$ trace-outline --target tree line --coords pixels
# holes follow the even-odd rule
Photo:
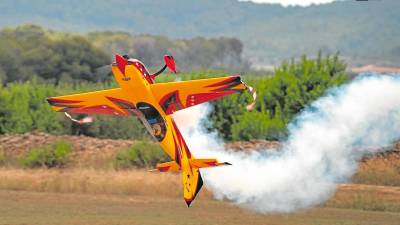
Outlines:
[[[243,45],[241,41],[235,38],[227,38],[223,37],[217,38],[211,38],[197,37],[190,39],[170,39],[164,36],[144,35],[137,35],[135,36],[125,32],[114,32],[106,31],[104,32],[92,32],[87,35],[90,42],[96,46],[110,53],[114,52],[119,53],[123,52],[141,60],[147,66],[151,68],[160,67],[163,63],[162,55],[169,54],[173,55],[177,62],[179,70],[184,72],[203,69],[223,69],[233,71],[247,71],[250,67],[250,63],[242,57]]]
[[[207,124],[210,130],[216,130],[226,140],[244,140],[257,139],[278,140],[285,137],[287,131],[286,126],[291,119],[311,102],[325,93],[327,89],[344,83],[348,78],[345,72],[346,65],[337,54],[332,56],[324,56],[320,55],[315,59],[310,59],[304,56],[299,60],[287,62],[276,68],[274,74],[267,74],[263,76],[243,75],[245,81],[256,88],[258,96],[255,110],[251,112],[245,111],[245,105],[251,101],[251,96],[247,94],[235,94],[211,103],[214,109],[210,115],[211,123]],[[0,134],[9,133],[22,133],[34,130],[58,134],[79,134],[104,138],[117,138],[150,139],[144,127],[136,118],[125,117],[95,116],[95,123],[79,126],[64,117],[62,113],[54,113],[46,101],[46,97],[112,88],[117,85],[112,82],[87,82],[83,81],[75,82],[44,83],[37,79],[32,79],[25,82],[12,82],[0,88]],[[209,71],[202,73],[197,72],[178,74],[180,80],[195,79],[224,75],[221,71]],[[168,82],[176,79],[175,75],[165,75],[158,78],[157,82]]]
[[[109,81],[111,77],[108,65],[112,62],[114,53],[127,54],[142,61],[154,71],[163,65],[163,54],[172,54],[176,59],[179,71],[184,71],[215,68],[213,69],[246,70],[250,65],[241,58],[243,46],[239,40],[231,38],[224,38],[210,39],[200,38],[173,40],[160,36],[152,36],[148,35],[134,36],[127,33],[117,32],[95,32],[82,35],[50,31],[35,25],[25,25],[14,28],[7,28],[0,30],[0,79],[2,83],[6,83],[18,81],[25,81],[36,79],[42,82],[55,83],[84,81],[97,82]]]

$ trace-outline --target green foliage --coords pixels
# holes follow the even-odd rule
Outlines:
[[[182,39],[174,40],[162,36],[144,35],[140,35],[134,36],[127,33],[117,32],[108,32],[93,32],[88,34],[89,39],[96,47],[104,49],[107,52],[115,52],[123,54],[127,53],[132,56],[139,59],[151,68],[159,67],[163,64],[162,60],[162,56],[166,54],[172,54],[178,63],[178,67],[179,71],[187,71],[212,68],[215,69],[220,68],[229,69],[235,71],[249,70],[249,63],[242,58],[243,45],[240,40],[233,38],[207,38],[199,37],[188,39]]]
[[[281,138],[284,134],[285,124],[281,117],[277,116],[271,118],[268,113],[265,113],[256,111],[254,112],[246,112],[238,117],[238,122],[233,124],[231,128],[232,132],[232,139],[235,140],[265,139],[274,140]]]
[[[110,88],[115,87],[115,83],[96,81],[105,81],[110,79],[110,69],[96,69],[109,63],[110,57],[103,50],[109,52],[128,53],[142,60],[150,66],[161,66],[161,54],[172,53],[177,59],[179,69],[228,68],[239,71],[246,68],[248,64],[241,56],[243,49],[242,43],[234,38],[220,38],[208,39],[199,37],[190,39],[173,40],[160,36],[143,35],[137,36],[122,32],[95,32],[82,36],[45,30],[35,24],[0,30],[0,133],[22,133],[34,130],[59,134],[79,134],[104,138],[120,138],[149,139],[149,135],[138,119],[130,118],[95,116],[96,123],[84,125],[73,124],[59,113],[53,112],[45,100],[48,97]],[[212,103],[214,110],[211,115],[211,129],[216,130],[226,140],[268,139],[275,140],[285,136],[287,123],[308,104],[323,94],[329,88],[344,83],[348,78],[345,73],[346,66],[338,55],[322,57],[320,52],[314,61],[303,56],[299,62],[284,63],[276,69],[274,76],[242,76],[248,83],[256,88],[258,96],[255,112],[246,112],[245,107],[251,100],[250,95],[233,95]],[[156,82],[167,82],[179,79],[198,79],[226,75],[226,71],[214,70],[185,74],[160,76]],[[98,83],[88,83],[84,81],[95,81]],[[391,52],[396,55],[398,51]]]
[[[103,116],[95,116],[95,122],[87,125],[81,126],[72,123],[72,134],[81,134],[89,136],[97,137],[102,138],[125,139],[137,139],[141,140],[146,139],[151,139],[150,135],[141,122],[138,118],[134,117],[125,117]]]
[[[136,143],[129,148],[121,151],[116,154],[114,161],[114,167],[117,169],[123,169],[135,167],[154,167],[157,163],[167,161],[168,159],[167,155],[163,152],[159,144],[154,143],[146,141]]]
[[[7,82],[31,80],[37,78],[51,82],[58,83],[62,80],[72,80],[101,81],[109,78],[99,74],[93,75],[96,69],[109,63],[109,57],[101,50],[94,47],[84,36],[71,35],[64,33],[57,33],[45,31],[41,27],[33,25],[18,26],[14,29],[4,29],[0,31],[0,79]]]
[[[0,134],[9,133],[23,133],[35,130],[57,134],[71,134],[93,136],[104,138],[129,139],[127,138],[144,139],[149,139],[150,137],[144,127],[138,119],[133,117],[125,118],[120,117],[100,116],[95,116],[95,122],[87,125],[78,125],[65,118],[64,114],[54,112],[46,101],[48,97],[66,94],[105,89],[113,87],[113,85],[108,83],[101,84],[79,83],[73,85],[69,84],[60,84],[56,86],[49,84],[40,84],[37,82],[28,82],[24,83],[12,83],[4,87],[0,87]],[[77,115],[78,119],[81,116]]]
[[[178,62],[180,71],[204,68],[230,68],[236,71],[247,69],[249,64],[241,58],[243,47],[242,43],[237,39],[231,38],[217,38],[211,39],[201,38],[174,40],[163,37],[146,35],[136,36],[119,32],[98,32],[90,33],[85,36],[45,30],[39,26],[33,25],[24,25],[0,30],[0,84],[17,81],[37,80],[52,83],[87,81],[94,82],[111,80],[110,71],[108,66],[111,61],[112,54],[117,53],[124,54],[128,53],[141,60],[148,66],[158,70],[163,63],[162,58],[163,54],[173,54]]]
[[[108,64],[109,58],[100,48],[116,51],[127,49],[134,55],[153,66],[160,65],[158,59],[166,49],[182,60],[179,65],[184,69],[205,67],[210,68],[222,68],[227,66],[238,70],[243,69],[246,63],[241,59],[242,45],[239,40],[228,38],[209,39],[199,38],[180,40],[172,40],[162,37],[145,35],[137,36],[119,32],[100,32],[90,33],[87,37],[43,30],[40,26],[28,25],[0,31],[0,81],[6,85],[0,87],[0,133],[22,133],[34,130],[59,134],[80,134],[108,138],[125,138],[148,139],[149,135],[142,124],[137,119],[97,116],[95,123],[84,125],[76,125],[59,114],[53,112],[45,100],[47,97],[89,91],[107,89],[115,86],[115,83],[86,83],[81,81],[102,81],[110,79],[109,69],[95,70],[100,66]],[[256,88],[258,95],[256,112],[245,112],[245,106],[251,99],[249,95],[233,95],[213,103],[214,110],[211,116],[211,129],[216,129],[226,140],[245,140],[257,138],[276,140],[285,135],[287,123],[308,104],[320,96],[329,88],[345,82],[347,78],[345,71],[346,65],[339,59],[338,55],[322,57],[320,52],[317,59],[311,60],[304,56],[299,62],[284,63],[276,69],[274,76],[244,76],[245,80]],[[162,76],[156,82],[166,82],[178,79],[198,79],[226,75],[226,71],[203,71],[205,72]],[[24,83],[18,83],[13,81],[27,81]]]
[[[283,63],[280,67],[276,68],[274,76],[258,78],[250,78],[246,79],[250,85],[254,85],[257,91],[257,102],[255,112],[245,112],[244,107],[250,101],[249,96],[240,95],[232,96],[213,103],[214,107],[211,117],[213,124],[212,128],[217,130],[225,139],[232,140],[267,139],[272,140],[276,140],[284,136],[286,132],[286,124],[308,104],[322,95],[329,88],[342,84],[348,79],[345,72],[346,66],[343,61],[339,59],[338,55],[322,57],[320,53],[318,58],[313,60],[303,56],[299,62]]]
[[[62,127],[57,121],[57,117],[47,105],[45,99],[50,96],[54,96],[56,92],[54,87],[49,85],[40,85],[35,82],[32,83],[28,82],[23,84],[17,83],[11,84],[6,87],[0,88],[0,133],[21,133],[33,130],[39,130],[45,132],[57,133],[62,132]]]
[[[72,150],[71,144],[63,141],[59,141],[52,145],[48,145],[37,148],[34,148],[29,151],[22,160],[23,166],[29,168],[44,167],[48,168],[59,167],[63,166],[68,162],[70,154]]]
[[[322,57],[321,53],[317,59],[309,59],[304,56],[297,62],[284,63],[275,70],[275,75],[263,76],[243,76],[245,81],[256,88],[258,97],[255,112],[246,112],[245,107],[252,100],[249,94],[235,94],[211,103],[214,109],[211,115],[210,129],[216,129],[225,140],[238,140],[261,139],[278,140],[286,135],[286,124],[308,104],[323,94],[327,89],[344,83],[348,78],[345,72],[346,66],[343,61],[339,59],[338,55]],[[145,128],[137,118],[127,117],[95,116],[95,123],[80,125],[74,124],[60,113],[54,113],[46,101],[46,97],[106,89],[115,87],[115,83],[98,83],[80,82],[52,84],[47,84],[34,79],[30,82],[20,83],[10,83],[3,87],[0,86],[0,133],[22,133],[34,130],[58,134],[88,135],[102,138],[143,139],[149,139],[149,135]],[[178,79],[186,80],[206,78],[226,75],[225,71],[212,70],[175,75],[168,74],[158,77],[156,82],[169,82]],[[74,115],[74,117],[80,118],[84,115]]]

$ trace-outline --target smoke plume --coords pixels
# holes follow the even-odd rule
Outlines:
[[[321,204],[331,197],[338,184],[348,182],[357,169],[357,161],[366,155],[375,153],[387,147],[400,138],[400,77],[376,74],[364,74],[349,84],[329,90],[325,96],[312,103],[289,124],[289,134],[286,140],[282,141],[282,148],[279,152],[271,150],[236,152],[224,148],[224,144],[216,133],[207,133],[202,125],[206,120],[211,109],[211,105],[202,105],[177,112],[174,116],[191,150],[197,158],[216,158],[220,161],[227,161],[234,165],[201,170],[206,187],[213,192],[217,199],[227,199],[238,205],[260,212],[288,212]]]

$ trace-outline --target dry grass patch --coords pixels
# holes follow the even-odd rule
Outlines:
[[[118,170],[72,169],[10,169],[4,168],[0,170],[0,190],[12,190],[42,192],[64,193],[120,195],[137,196],[150,196],[156,198],[165,197],[182,199],[182,191],[181,178],[180,174],[174,173],[154,173],[143,170],[134,169],[130,170]],[[355,185],[341,185],[336,193],[325,205],[325,207],[367,210],[372,211],[379,211],[400,212],[400,187],[396,187],[365,185]],[[212,199],[212,194],[205,189],[200,192],[200,198],[205,199]]]
[[[27,170],[2,168],[0,171],[0,189],[5,190],[17,190],[47,192],[74,193],[105,194],[138,195],[152,195],[176,197],[181,195],[181,178],[178,174],[170,173],[154,173],[143,170],[127,170],[123,171],[105,170],[83,169],[67,169],[63,170],[57,169],[31,169]]]
[[[353,183],[367,184],[374,185],[396,186],[400,186],[400,156],[399,152],[392,152],[367,159],[361,164],[358,171],[353,178]]]
[[[353,184],[349,185],[341,185],[336,193],[325,205],[327,207],[359,209],[363,210],[376,211],[381,211],[400,212],[400,187],[377,186],[371,185],[360,185]]]

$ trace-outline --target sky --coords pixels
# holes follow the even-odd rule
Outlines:
[[[256,3],[265,3],[280,4],[285,7],[290,6],[302,6],[304,7],[309,6],[312,4],[322,4],[331,3],[338,0],[239,0],[242,1],[250,1]]]

